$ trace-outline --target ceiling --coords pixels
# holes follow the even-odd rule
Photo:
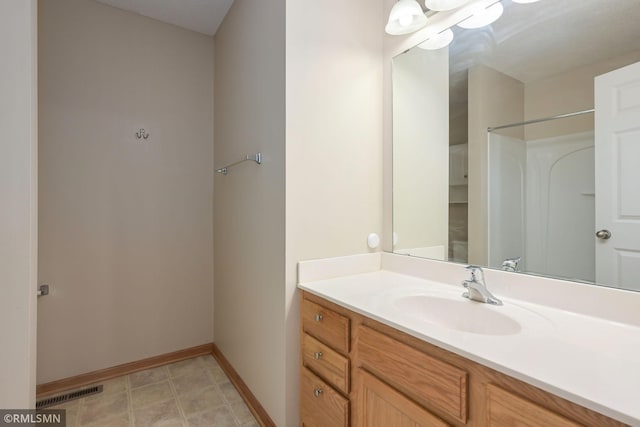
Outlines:
[[[129,11],[161,21],[191,30],[209,35],[214,35],[234,0],[97,0],[98,2]]]
[[[589,64],[631,53],[640,56],[640,0],[544,0],[530,4],[515,4],[510,0],[503,0],[505,11],[503,16],[492,25],[475,30],[454,29],[456,36],[450,48],[450,117],[454,119],[465,116],[467,112],[468,69],[478,64],[482,64],[525,83],[539,80]]]
[[[494,25],[477,30],[465,31],[459,34],[451,52],[452,56],[466,66],[469,62],[482,63],[525,83],[537,80],[581,66],[621,55],[640,48],[640,0],[543,0],[537,3],[521,5],[503,1],[505,8],[504,15]]]

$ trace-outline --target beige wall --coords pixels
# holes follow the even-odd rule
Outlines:
[[[247,162],[230,170],[227,176],[216,174],[214,223],[215,247],[215,335],[217,345],[277,424],[284,426],[285,331],[283,326],[285,309],[284,289],[285,189],[284,151],[285,147],[285,10],[285,1],[236,0],[232,6],[216,35],[215,80],[215,155],[217,168],[240,159],[261,150],[264,157],[262,166]]]
[[[40,212],[40,280],[51,284],[52,294],[40,300],[38,331],[38,383],[45,382],[213,341],[212,195],[213,163],[213,38],[87,0],[40,1],[40,81]],[[146,140],[137,140],[133,133],[142,126],[152,135]]]
[[[382,11],[364,0],[353,2],[326,2],[296,1],[286,3],[286,43],[285,38],[285,3],[265,5],[261,2],[236,0],[216,37],[216,159],[219,166],[259,150],[265,155],[264,165],[245,164],[215,179],[215,308],[216,342],[278,425],[298,425],[298,346],[297,261],[304,259],[367,252],[366,239],[369,232],[381,233],[381,87]],[[286,191],[286,263],[285,258],[285,187]],[[337,15],[333,12],[338,5],[343,12]],[[286,142],[286,187],[285,182],[285,138]]]
[[[286,135],[286,202],[287,240],[286,277],[287,383],[286,404],[287,420],[278,425],[297,426],[298,414],[298,304],[296,288],[296,267],[299,260],[369,252],[366,236],[370,233],[382,234],[382,84],[383,12],[382,3],[368,0],[332,1],[287,0],[286,21],[287,40]]]
[[[488,175],[487,167],[488,151],[487,127],[520,122],[524,119],[524,87],[523,83],[483,65],[473,66],[469,71],[468,91],[469,131],[468,172],[469,177],[468,208],[469,216],[468,249],[469,263],[484,265],[488,263],[486,242],[488,225],[487,181]],[[522,132],[522,128],[516,128],[510,132]],[[522,138],[522,134],[510,134],[513,136]]]
[[[37,236],[37,21],[35,0],[8,0],[0,2],[0,55],[2,59],[0,70],[0,163],[0,198],[2,205],[0,212],[0,281],[2,292],[0,303],[0,408],[32,408],[35,401],[36,337]]]

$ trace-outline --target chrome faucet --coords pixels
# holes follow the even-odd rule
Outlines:
[[[502,301],[495,297],[491,293],[487,288],[484,279],[483,269],[480,266],[470,265],[465,268],[470,272],[471,276],[469,280],[464,280],[462,284],[468,291],[463,293],[462,296],[471,300],[494,305],[502,305]]]
[[[521,260],[521,257],[516,257],[512,258],[506,258],[503,262],[501,268],[504,271],[512,272],[516,272],[520,271],[519,268],[519,264]]]

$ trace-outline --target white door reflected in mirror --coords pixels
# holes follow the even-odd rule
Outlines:
[[[595,123],[596,219],[596,226],[600,228],[596,235],[596,282],[628,289],[640,290],[640,220],[640,169],[637,164],[640,157],[640,62],[599,76],[595,80],[595,103],[597,114]]]

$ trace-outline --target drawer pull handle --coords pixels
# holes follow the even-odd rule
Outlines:
[[[323,392],[324,391],[320,388],[316,388],[315,390],[314,388],[314,395],[315,397],[319,397]]]
[[[323,315],[320,313],[314,315],[314,320],[317,322],[321,322],[323,319]]]
[[[321,359],[323,355],[323,353],[321,352],[314,352],[314,358],[317,360]]]

